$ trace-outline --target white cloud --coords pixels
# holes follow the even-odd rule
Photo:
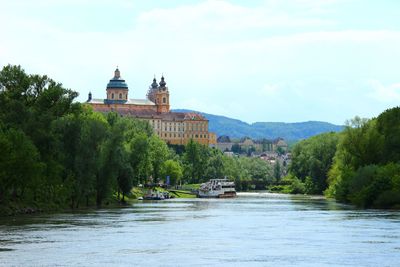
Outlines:
[[[373,90],[367,95],[370,97],[376,100],[381,102],[392,103],[399,103],[400,99],[400,82],[384,86],[380,81],[376,80],[371,80],[367,82]]]
[[[260,92],[259,90],[260,95],[267,96],[273,96],[277,94],[280,90],[280,87],[276,84],[266,84],[261,88]]]
[[[278,8],[270,3],[264,6],[254,8],[237,5],[221,0],[209,0],[195,5],[188,5],[175,8],[165,9],[156,9],[143,13],[139,16],[137,21],[139,25],[145,25],[146,28],[155,26],[162,25],[164,31],[178,31],[178,32],[198,34],[198,31],[206,31],[209,33],[234,33],[238,34],[238,31],[254,29],[273,29],[273,27],[296,27],[322,25],[329,25],[333,23],[329,20],[313,17],[298,15],[292,15],[282,11]]]

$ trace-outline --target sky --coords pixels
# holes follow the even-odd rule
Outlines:
[[[85,101],[90,90],[95,98],[105,98],[106,86],[117,65],[128,85],[130,98],[144,98],[154,76],[158,79],[164,74],[170,93],[171,109],[185,108],[239,119],[250,123],[260,121],[297,122],[315,120],[341,124],[357,115],[366,118],[372,118],[388,108],[400,105],[400,1],[396,0],[217,0],[158,1],[126,0],[0,0],[0,67],[10,64],[22,66],[27,73],[46,75],[79,93],[78,101]]]

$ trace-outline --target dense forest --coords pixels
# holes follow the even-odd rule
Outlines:
[[[239,190],[262,189],[276,180],[270,167],[260,159],[228,157],[218,150],[207,147],[191,141],[184,148],[170,147],[155,134],[147,122],[119,116],[115,113],[102,114],[94,112],[89,106],[73,101],[77,96],[76,92],[63,88],[62,84],[56,82],[46,76],[29,75],[19,66],[9,66],[3,68],[0,74],[0,209],[6,212],[13,208],[28,206],[44,209],[77,208],[82,206],[101,205],[120,198],[120,195],[130,194],[132,187],[141,184],[165,181],[165,176],[170,176],[171,184],[200,183],[212,178],[221,178],[225,176],[235,180]]]
[[[385,111],[376,118],[368,120],[357,117],[347,123],[343,132],[323,134],[299,142],[294,148],[292,154],[293,158],[290,167],[290,174],[281,181],[288,184],[293,193],[301,193],[320,194],[324,192],[328,196],[333,197],[340,201],[351,203],[364,208],[399,208],[400,202],[400,108],[396,107]]]

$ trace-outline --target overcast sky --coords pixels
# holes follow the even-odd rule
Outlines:
[[[129,86],[131,98],[144,98],[154,75],[159,79],[163,72],[170,90],[170,100],[172,108],[184,108],[233,117],[247,122],[264,121],[276,121],[293,122],[317,120],[341,124],[346,120],[355,116],[372,117],[386,109],[400,104],[400,0],[272,0],[260,1],[218,0],[196,1],[74,0],[12,0],[0,0],[0,65],[19,64],[29,73],[46,74],[67,87],[79,92],[79,101],[86,101],[88,92],[92,92],[94,98],[104,98],[106,85],[117,65]]]

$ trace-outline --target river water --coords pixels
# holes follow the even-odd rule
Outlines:
[[[79,213],[47,214],[0,218],[0,266],[184,266],[393,266],[400,266],[400,211],[359,210],[323,198],[262,193],[240,194],[236,199],[178,199],[155,202],[139,202],[128,207],[117,209],[105,209]]]

